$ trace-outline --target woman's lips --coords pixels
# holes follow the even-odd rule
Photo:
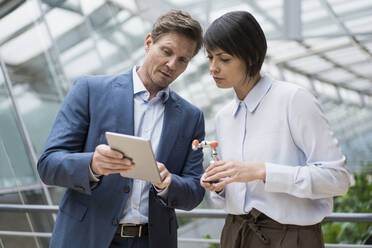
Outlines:
[[[218,77],[213,76],[213,78],[215,81],[216,82],[221,81],[223,79]]]

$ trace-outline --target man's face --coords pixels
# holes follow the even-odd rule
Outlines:
[[[144,62],[141,69],[144,73],[144,78],[140,77],[144,83],[152,88],[163,89],[172,83],[180,74],[184,72],[188,64],[192,57],[196,47],[196,42],[191,40],[184,35],[173,32],[164,34],[154,43],[150,34],[146,38],[145,44],[146,54]]]

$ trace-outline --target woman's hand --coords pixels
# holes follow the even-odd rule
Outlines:
[[[215,191],[220,191],[228,184],[234,182],[248,182],[260,179],[265,180],[266,176],[265,165],[264,163],[255,163],[243,162],[235,160],[225,160],[223,161],[218,161],[211,164],[206,170],[204,174],[201,179],[201,186],[208,190]],[[214,181],[219,180],[221,181],[217,183],[206,183],[202,181]]]
[[[218,192],[223,190],[224,189],[219,186],[216,185],[219,183],[214,183],[206,182],[205,176],[207,175],[204,173],[200,180],[200,185],[207,190],[212,191]]]

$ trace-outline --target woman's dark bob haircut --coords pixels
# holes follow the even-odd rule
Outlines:
[[[267,45],[265,35],[257,21],[249,12],[243,11],[234,11],[225,14],[214,21],[207,30],[204,36],[204,44],[206,49],[212,51],[218,48],[233,56],[240,58],[245,62],[247,76],[253,77],[260,72],[267,50]]]

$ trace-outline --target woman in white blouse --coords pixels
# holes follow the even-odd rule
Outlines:
[[[218,204],[223,206],[228,214],[221,236],[221,248],[242,247],[304,247],[315,248],[324,246],[320,223],[324,217],[332,213],[333,203],[332,196],[345,194],[349,187],[349,175],[345,167],[345,158],[341,152],[316,99],[306,90],[294,84],[278,81],[260,73],[261,67],[265,57],[267,48],[265,36],[260,26],[250,13],[243,11],[234,11],[223,15],[212,23],[207,30],[204,39],[209,61],[210,72],[219,88],[234,88],[235,98],[218,112],[215,123],[220,160],[210,165],[201,179],[201,185],[212,192],[212,199]]]

